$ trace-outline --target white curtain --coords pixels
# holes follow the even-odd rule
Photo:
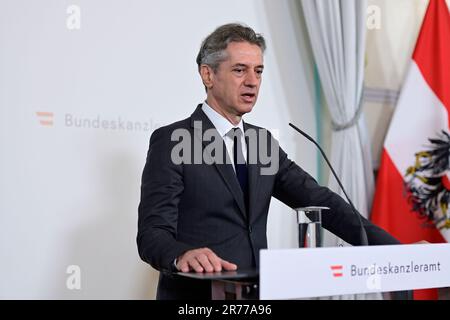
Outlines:
[[[370,146],[365,122],[362,116],[362,105],[365,53],[366,17],[367,0],[301,0],[310,40],[324,93],[332,120],[333,124],[331,161],[347,192],[352,201],[361,214],[368,218],[374,190],[374,182]],[[326,246],[348,245],[330,233],[326,232],[324,241]],[[372,295],[348,295],[333,298],[342,299],[380,299],[380,294]],[[335,180],[330,173],[329,182],[330,188],[344,197]]]

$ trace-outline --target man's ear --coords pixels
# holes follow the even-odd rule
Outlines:
[[[213,71],[211,67],[207,65],[204,64],[200,66],[200,74],[204,85],[207,89],[211,89],[213,84],[212,77],[213,79]]]

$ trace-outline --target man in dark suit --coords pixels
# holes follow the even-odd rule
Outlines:
[[[137,241],[141,258],[160,271],[157,299],[209,299],[211,294],[209,282],[179,278],[173,273],[179,271],[209,272],[227,270],[257,268],[259,264],[259,250],[267,247],[266,228],[269,205],[273,196],[292,208],[311,206],[325,206],[332,209],[323,218],[323,226],[349,243],[356,245],[360,244],[360,223],[348,204],[338,195],[323,187],[291,160],[287,156],[267,130],[242,122],[242,116],[251,111],[257,100],[263,69],[264,38],[248,27],[236,24],[229,24],[218,28],[204,40],[197,58],[199,71],[207,93],[206,101],[198,106],[189,118],[155,130],[152,135],[142,179]],[[370,244],[398,244],[397,240],[362,217]]]

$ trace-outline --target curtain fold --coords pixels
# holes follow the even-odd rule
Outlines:
[[[366,16],[367,0],[301,0],[302,6],[309,36],[321,83],[332,121],[333,130],[332,139],[331,161],[336,171],[354,204],[361,214],[368,218],[374,191],[374,182],[370,142],[362,110],[366,33]],[[326,246],[348,245],[330,233],[326,232],[324,241]],[[369,295],[351,295],[332,297],[339,299],[380,299],[382,294],[371,294]],[[330,173],[329,182],[329,187],[343,197],[345,196]]]

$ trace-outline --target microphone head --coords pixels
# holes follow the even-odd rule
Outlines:
[[[315,144],[316,144],[315,140],[307,134],[297,127],[291,123],[289,123],[289,127],[290,126],[295,130],[301,134],[306,138]]]

